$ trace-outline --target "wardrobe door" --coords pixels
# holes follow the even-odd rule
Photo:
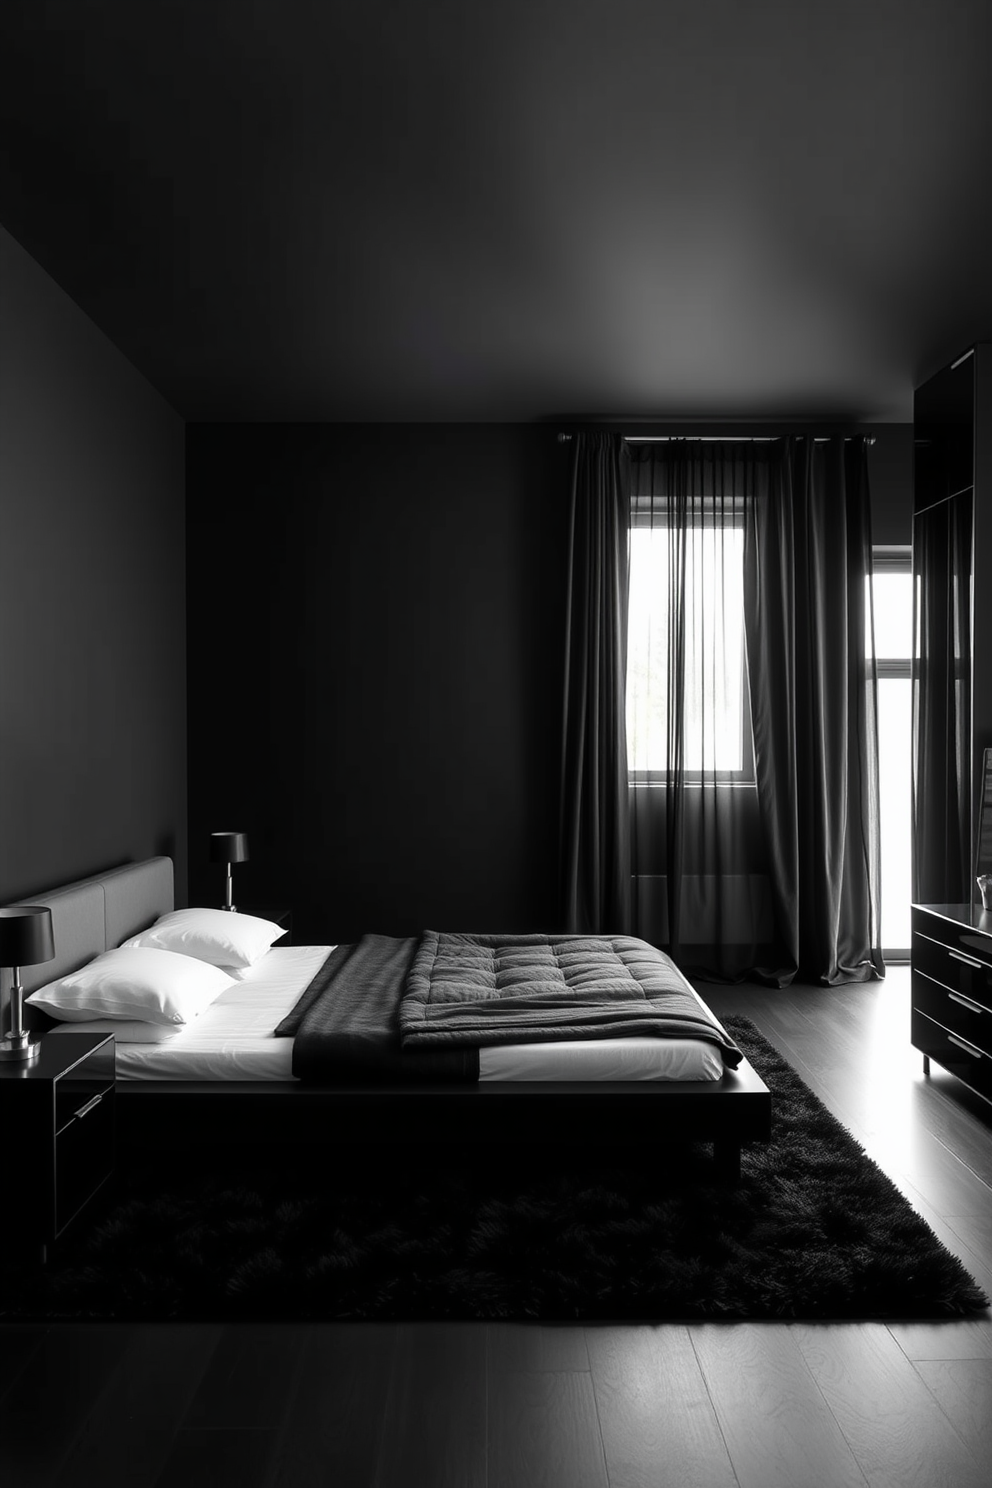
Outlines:
[[[913,896],[915,903],[967,903],[972,897],[972,723],[971,719],[972,625],[971,617],[973,494],[969,488],[919,511],[914,518],[913,551],[915,626],[913,705],[913,787],[914,833]]]

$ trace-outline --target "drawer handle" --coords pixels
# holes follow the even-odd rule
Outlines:
[[[968,966],[973,969],[983,969],[985,963],[952,949],[948,951],[950,957]]]
[[[963,1039],[952,1033],[948,1033],[948,1037],[950,1041],[974,1058],[981,1059],[982,1055],[981,1051],[973,1046]]]
[[[75,1118],[81,1119],[98,1105],[103,1100],[103,1092],[100,1092],[95,1095],[74,1113]]]
[[[980,1013],[984,1011],[982,1006],[963,995],[954,991],[949,991],[948,995],[950,999],[962,1005],[970,1011]]]

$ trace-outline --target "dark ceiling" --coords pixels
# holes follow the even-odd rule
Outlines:
[[[990,0],[423,0],[0,0],[0,222],[189,419],[525,419],[572,416],[910,418],[912,386],[972,341],[992,337],[992,128]]]

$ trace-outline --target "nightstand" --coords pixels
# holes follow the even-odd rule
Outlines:
[[[292,911],[288,908],[262,904],[238,904],[236,908],[238,912],[264,919],[280,925],[284,930],[284,935],[274,943],[280,946],[290,945],[292,937]]]
[[[49,1245],[60,1237],[112,1175],[114,1169],[115,1119],[114,1038],[106,1035],[59,1033],[44,1037],[38,1059],[26,1067],[7,1063],[0,1065],[0,1130],[5,1131],[7,1239],[40,1252],[43,1262]]]

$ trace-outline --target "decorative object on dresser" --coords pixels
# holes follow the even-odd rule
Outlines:
[[[0,966],[12,967],[12,983],[10,993],[9,1031],[0,1041],[0,1061],[18,1063],[33,1062],[39,1057],[40,1043],[23,1027],[23,989],[20,982],[20,967],[40,964],[52,959],[55,954],[50,908],[39,905],[18,905],[0,909]]]
[[[924,1072],[929,1073],[931,1059],[986,1099],[992,1101],[992,912],[965,903],[914,905],[912,911],[912,988],[911,1037],[913,1046],[924,1055]]]
[[[212,832],[210,836],[210,860],[214,862],[224,862],[226,866],[226,887],[224,909],[231,912],[236,908],[232,901],[232,865],[237,862],[247,861],[249,856],[247,834],[242,832]]]
[[[9,1192],[9,1221],[5,1221],[3,1239],[19,1248],[32,1248],[44,1261],[49,1244],[58,1239],[113,1174],[115,1157],[114,1074],[114,1041],[112,1036],[76,1033],[42,1039],[39,1056],[28,1066],[0,1065],[0,1129],[16,1132],[16,1167],[8,1176],[16,1179],[16,1194]]]
[[[986,748],[983,753],[975,863],[976,881],[984,910],[992,910],[992,748]]]

